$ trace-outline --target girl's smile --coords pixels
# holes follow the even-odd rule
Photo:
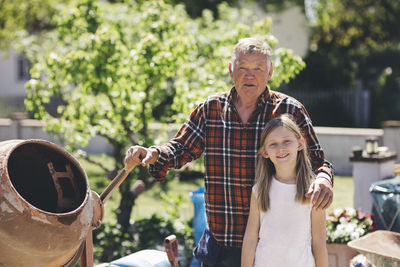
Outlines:
[[[280,158],[284,158],[288,156],[290,154],[287,153],[286,154],[279,156],[276,157]]]

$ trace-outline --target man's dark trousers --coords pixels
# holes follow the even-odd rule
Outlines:
[[[201,267],[240,267],[241,265],[241,248],[223,247],[221,247],[220,253],[219,253],[217,262],[213,265],[207,265],[203,263],[199,263]]]

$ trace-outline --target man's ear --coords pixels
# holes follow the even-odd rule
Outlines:
[[[229,69],[230,76],[233,78],[233,67],[231,62],[230,62],[228,67]]]
[[[272,78],[273,70],[274,69],[272,63],[271,64],[270,69],[268,75],[267,81],[268,81]]]

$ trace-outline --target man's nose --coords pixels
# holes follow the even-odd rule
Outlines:
[[[254,77],[254,72],[255,74],[254,70],[248,69],[247,68],[246,75],[248,77]]]

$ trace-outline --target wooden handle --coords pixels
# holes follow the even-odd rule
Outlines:
[[[100,198],[103,203],[104,204],[109,198],[116,188],[118,188],[120,184],[124,181],[133,168],[128,168],[125,166],[122,170],[118,172],[118,173],[107,187],[102,193],[100,196]]]

